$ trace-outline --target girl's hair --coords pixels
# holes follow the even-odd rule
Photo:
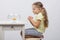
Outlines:
[[[42,8],[41,13],[42,11],[42,15],[44,16],[44,26],[47,27],[48,27],[48,20],[47,13],[44,7],[43,8],[43,4],[40,2],[36,2],[32,4],[37,6],[35,7]]]

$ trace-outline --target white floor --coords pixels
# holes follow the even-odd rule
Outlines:
[[[20,31],[5,31],[4,36],[4,40],[22,40],[21,36],[20,35]]]

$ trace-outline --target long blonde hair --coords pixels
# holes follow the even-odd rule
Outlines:
[[[46,10],[43,6],[44,5],[40,2],[36,2],[32,4],[35,5],[39,8],[42,8],[42,12],[41,10],[43,17],[44,15],[44,26],[47,27],[48,27],[48,18]]]

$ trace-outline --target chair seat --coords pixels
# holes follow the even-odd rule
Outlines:
[[[42,40],[39,38],[27,38],[24,40]]]
[[[44,36],[42,35],[38,36],[26,35],[25,34],[25,38],[44,38]]]

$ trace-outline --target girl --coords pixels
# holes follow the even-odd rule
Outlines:
[[[47,14],[45,8],[44,8],[42,3],[40,2],[36,2],[32,4],[32,7],[33,13],[36,15],[35,18],[34,20],[32,16],[29,16],[28,18],[29,22],[33,25],[34,28],[30,28],[25,30],[25,35],[27,35],[38,36],[42,35],[45,31],[45,30],[48,26],[48,19]]]

